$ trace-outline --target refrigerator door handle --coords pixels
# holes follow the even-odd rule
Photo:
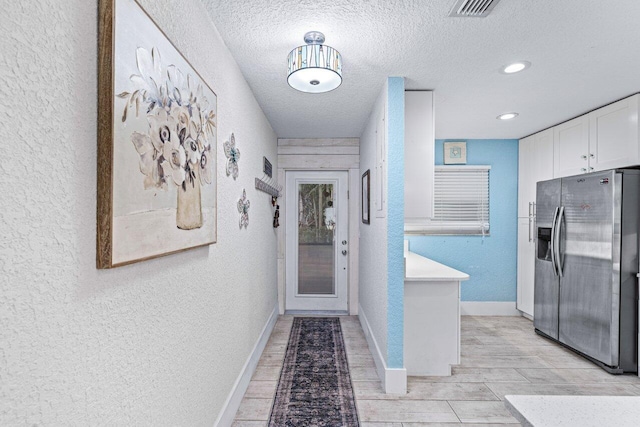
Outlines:
[[[562,220],[564,216],[565,208],[563,205],[559,210],[556,227],[555,228],[554,243],[554,247],[555,255],[554,255],[556,266],[557,271],[559,277],[563,277],[563,266],[561,265],[560,250],[560,239],[562,223]]]
[[[536,202],[533,202],[533,241],[535,242],[537,239],[537,211]]]
[[[556,207],[554,213],[552,224],[550,244],[551,261],[553,267],[554,275],[558,276],[555,254],[555,236],[556,224],[558,216],[559,211],[560,207]]]

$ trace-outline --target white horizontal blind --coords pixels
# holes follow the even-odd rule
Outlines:
[[[477,166],[436,166],[434,180],[434,216],[429,230],[434,234],[489,234],[489,180],[490,166]]]

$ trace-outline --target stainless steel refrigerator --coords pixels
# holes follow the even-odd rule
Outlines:
[[[534,325],[537,332],[561,343],[580,353],[612,373],[637,372],[638,254],[640,196],[640,170],[611,170],[538,182],[536,198],[537,206],[534,311]]]

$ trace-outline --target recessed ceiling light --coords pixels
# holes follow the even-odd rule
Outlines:
[[[527,61],[518,61],[505,66],[501,67],[501,72],[505,74],[511,74],[516,73],[522,71],[531,66],[531,63]]]
[[[518,116],[518,113],[512,112],[508,113],[505,113],[498,116],[497,115],[497,119],[502,120],[509,120],[514,118]]]

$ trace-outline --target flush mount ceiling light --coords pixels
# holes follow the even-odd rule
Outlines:
[[[497,115],[497,119],[502,120],[509,120],[514,118],[518,116],[518,113],[512,112],[508,113],[505,113],[498,116]]]
[[[501,73],[506,74],[511,74],[519,72],[524,70],[530,67],[531,63],[527,61],[518,61],[513,63],[506,65],[501,68]]]
[[[331,47],[323,44],[325,40],[325,36],[320,32],[316,31],[312,31],[305,34],[304,40],[307,44],[296,48],[291,51],[288,56],[288,84],[293,88],[300,91],[310,93],[318,93],[327,92],[337,88],[342,83],[342,60],[341,55],[338,51]]]

